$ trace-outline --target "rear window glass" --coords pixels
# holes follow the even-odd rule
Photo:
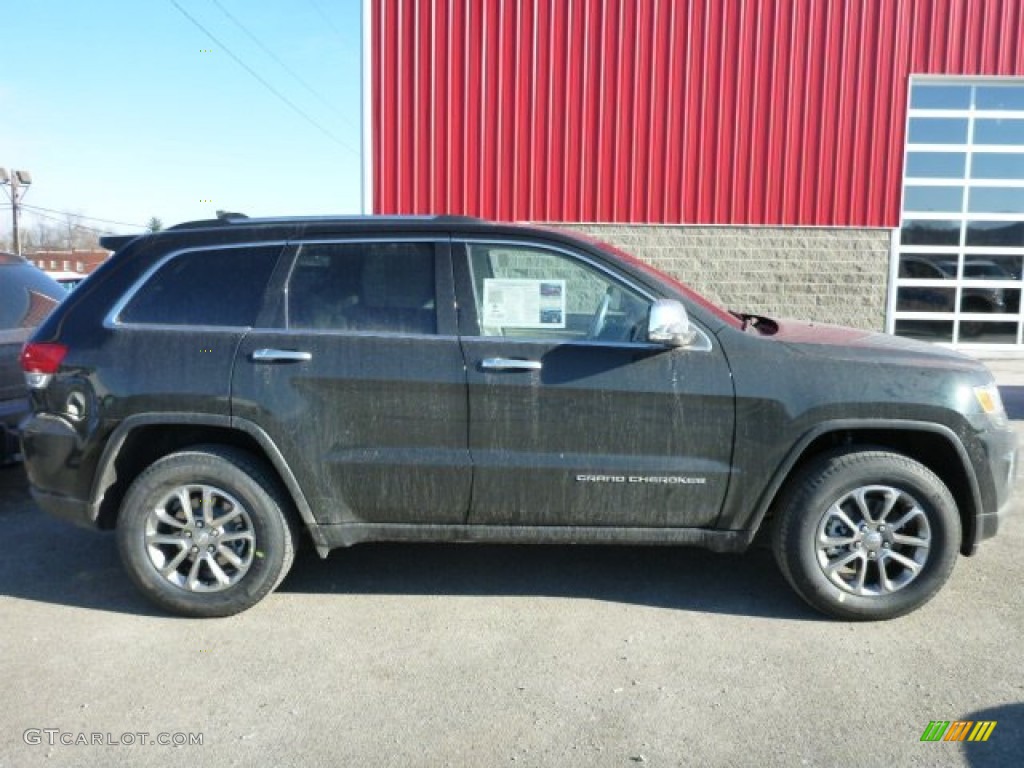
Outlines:
[[[291,328],[339,331],[435,334],[436,330],[434,247],[431,243],[397,242],[304,244],[300,247],[288,285],[288,321]]]
[[[119,321],[129,323],[248,327],[254,324],[261,307],[267,284],[281,250],[280,245],[190,251],[176,256],[159,268],[144,284],[120,313]]]

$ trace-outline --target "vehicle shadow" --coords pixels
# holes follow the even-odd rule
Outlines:
[[[114,535],[78,527],[51,517],[36,507],[29,494],[23,468],[18,466],[0,468],[0,520],[8,545],[0,562],[0,596],[63,605],[152,616],[163,615],[140,595],[128,581],[121,567]]]
[[[966,741],[962,743],[966,760],[969,766],[1009,766],[1020,765],[1024,751],[1024,703],[1019,702],[999,706],[967,714],[960,719],[975,722],[987,721],[996,723],[987,740],[983,742]]]
[[[717,554],[693,548],[676,547],[454,544],[385,544],[381,542],[335,551],[324,561],[307,548],[278,592],[353,594],[569,597],[700,612],[796,620],[826,620],[801,602],[784,581],[768,551],[758,548],[741,555]]]
[[[581,598],[701,612],[815,621],[827,620],[804,605],[785,583],[767,550],[758,547],[742,555],[727,555],[680,547],[617,547],[545,545],[429,544],[365,544],[335,552],[322,561],[310,546],[304,547],[279,593],[401,595],[532,596]],[[137,593],[122,570],[113,534],[78,527],[52,518],[37,508],[29,496],[21,468],[0,469],[0,522],[13,546],[0,559],[0,596],[106,611],[165,617]]]

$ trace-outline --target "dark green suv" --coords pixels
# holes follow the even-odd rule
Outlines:
[[[687,545],[739,552],[768,528],[779,565],[797,592],[819,610],[847,619],[891,618],[921,606],[944,584],[957,560],[996,532],[1012,486],[1016,443],[989,371],[955,352],[876,333],[725,312],[675,281],[611,247],[562,232],[454,217],[283,219],[227,218],[104,243],[118,252],[48,318],[21,357],[35,411],[24,432],[24,452],[35,499],[53,514],[116,531],[127,572],[144,593],[170,611],[197,616],[227,616],[257,603],[286,576],[299,536],[309,537],[320,554],[365,541],[467,541]]]

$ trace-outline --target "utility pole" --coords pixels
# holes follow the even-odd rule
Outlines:
[[[21,248],[18,224],[19,220],[19,200],[24,196],[32,182],[31,174],[27,171],[11,169],[10,174],[6,168],[0,167],[0,185],[8,196],[12,203],[13,245],[16,254],[21,257]],[[10,187],[10,192],[5,188]]]

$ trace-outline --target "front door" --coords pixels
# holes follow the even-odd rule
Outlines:
[[[710,334],[701,329],[701,343],[692,349],[669,349],[644,342],[645,324],[653,296],[589,256],[548,245],[505,240],[460,242],[453,246],[459,295],[461,336],[469,383],[469,446],[475,471],[469,523],[485,525],[668,527],[710,527],[718,516],[728,483],[734,423],[734,406],[730,373],[722,351]]]

